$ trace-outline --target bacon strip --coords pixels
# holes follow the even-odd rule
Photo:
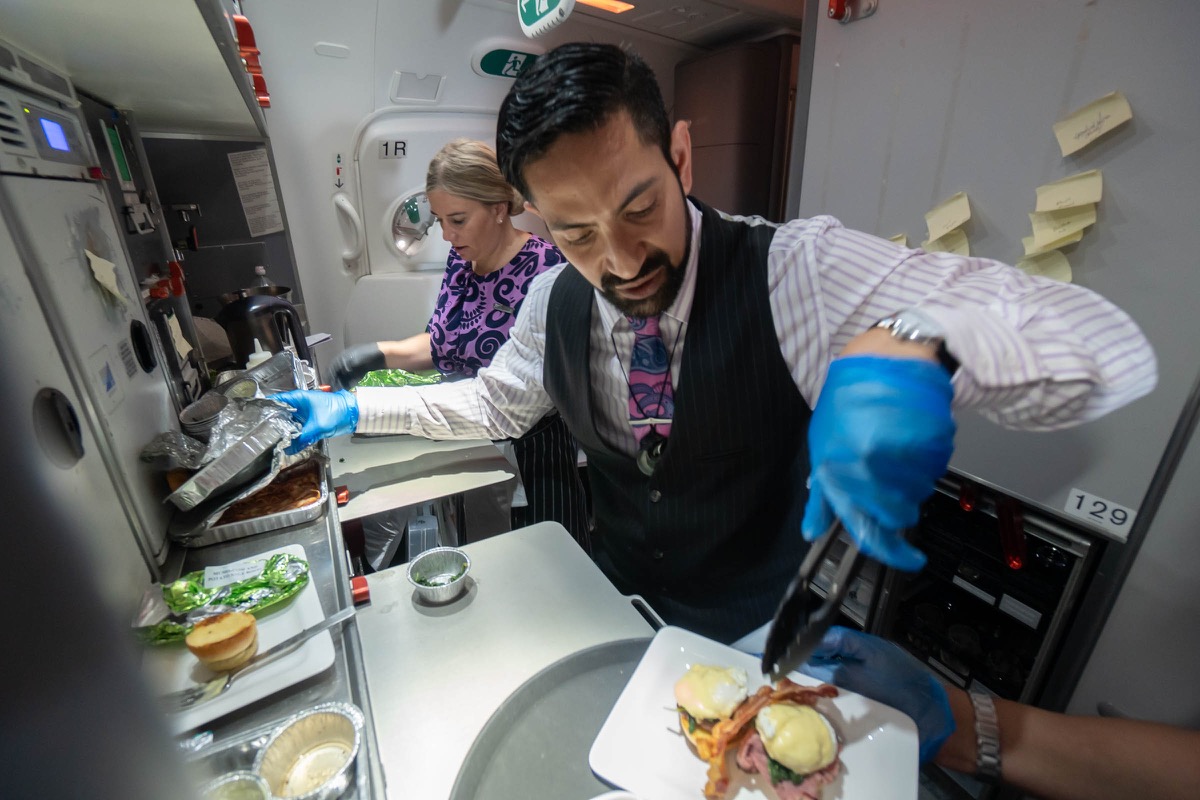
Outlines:
[[[763,686],[740,705],[730,719],[717,723],[713,729],[714,742],[708,762],[707,781],[705,787],[705,796],[711,800],[723,798],[728,788],[729,778],[726,762],[726,752],[736,749],[741,740],[752,728],[749,724],[763,707],[777,703],[790,702],[814,706],[820,698],[832,698],[838,695],[837,687],[827,684],[814,687],[801,686],[786,678],[782,678],[775,687]]]

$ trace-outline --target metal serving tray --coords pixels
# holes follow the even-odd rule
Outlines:
[[[195,473],[167,498],[178,508],[185,511],[193,509],[211,496],[247,483],[267,472],[276,445],[282,436],[276,424],[270,419],[264,419],[233,446]]]
[[[319,499],[310,505],[299,508],[225,524],[203,527],[191,534],[173,535],[171,540],[185,548],[196,548],[306,523],[316,520],[323,514],[329,498],[326,471],[319,462],[313,466],[318,472]]]

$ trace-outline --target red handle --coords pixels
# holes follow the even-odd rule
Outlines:
[[[1016,501],[1010,498],[1003,498],[998,501],[997,512],[1002,549],[1006,565],[1013,570],[1018,570],[1023,567],[1026,557],[1026,538],[1023,526],[1023,517],[1020,506]]]
[[[839,21],[844,21],[848,16],[847,0],[829,0],[828,5],[828,16],[832,19]]]

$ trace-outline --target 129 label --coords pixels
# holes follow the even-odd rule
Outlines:
[[[1073,487],[1063,508],[1068,514],[1108,530],[1125,540],[1136,516],[1136,511]]]

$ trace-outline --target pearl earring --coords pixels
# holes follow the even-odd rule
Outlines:
[[[502,216],[497,218],[497,223],[500,224],[502,224],[503,220]]]

